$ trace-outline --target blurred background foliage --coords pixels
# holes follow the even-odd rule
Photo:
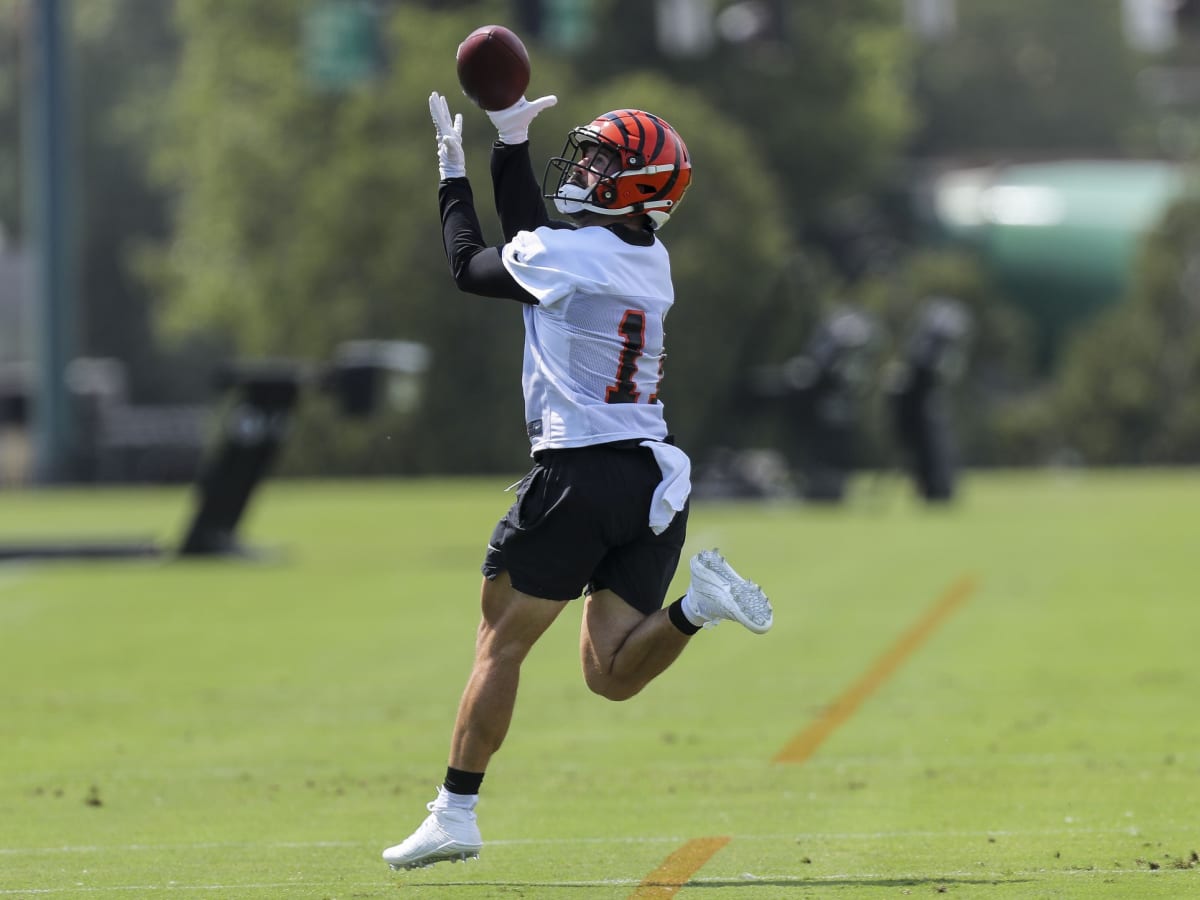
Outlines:
[[[1200,289],[1200,198],[1190,198],[1177,203],[1145,243],[1132,292],[1125,302],[1108,311],[1094,325],[1077,336],[1067,351],[1063,372],[1051,402],[1057,414],[1057,441],[1091,463],[1194,463],[1200,452]]]
[[[930,295],[954,296],[972,315],[970,351],[953,391],[954,416],[965,460],[976,465],[1022,464],[1069,458],[1098,463],[1195,461],[1200,455],[1196,321],[1199,207],[1186,196],[1146,242],[1121,302],[1083,321],[1047,366],[1035,359],[1036,324],[974,248],[946,240],[927,224],[926,175],[950,161],[986,164],[1069,155],[1193,159],[1187,102],[1157,102],[1145,88],[1150,55],[1126,40],[1120,0],[1092,0],[1086,8],[1028,0],[959,0],[952,34],[914,30],[898,0],[703,3],[722,27],[693,35],[701,50],[663,43],[662,10],[685,11],[687,3],[620,0],[547,4],[535,31],[528,2],[412,0],[78,0],[70,5],[75,161],[78,173],[79,352],[124,360],[136,402],[213,401],[212,371],[227,358],[326,359],[346,339],[418,340],[432,348],[432,363],[417,410],[348,423],[323,397],[304,403],[282,463],[290,473],[474,472],[519,469],[527,455],[519,386],[521,323],[516,305],[458,294],[446,273],[436,203],[436,161],[426,100],[437,89],[464,115],[468,163],[487,234],[498,240],[486,165],[493,127],[458,94],[453,56],[460,38],[484,22],[507,22],[526,35],[535,67],[529,96],[556,93],[560,104],[538,118],[531,136],[535,166],[558,151],[569,128],[613,107],[637,106],[661,112],[685,135],[697,172],[685,205],[662,235],[671,250],[679,302],[671,314],[665,400],[673,428],[694,455],[785,442],[782,409],[753,395],[752,371],[796,356],[821,318],[843,307],[860,311],[876,328],[864,403],[875,405],[920,305]],[[363,72],[320,71],[314,11],[351,8],[371,19]],[[21,132],[22,31],[30,0],[0,0],[0,133]],[[10,246],[22,241],[21,144],[0,140],[0,222]],[[888,437],[876,418],[863,443],[864,465],[887,459]],[[1186,66],[1194,44],[1183,38],[1153,59]]]
[[[1076,4],[1028,2],[1024,0],[971,0],[960,5],[954,39],[938,42],[919,55],[914,70],[914,97],[922,112],[922,123],[912,145],[918,151],[937,155],[981,156],[1063,153],[1093,156],[1113,153],[1158,151],[1144,140],[1147,109],[1138,91],[1137,74],[1142,62],[1122,31],[1121,3],[1097,0],[1082,8]]]

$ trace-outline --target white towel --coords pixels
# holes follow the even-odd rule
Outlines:
[[[662,534],[670,524],[676,513],[684,509],[690,495],[691,487],[690,475],[691,469],[690,460],[686,453],[676,446],[659,441],[647,440],[639,444],[652,450],[663,477],[653,496],[650,509],[649,524],[655,534]]]

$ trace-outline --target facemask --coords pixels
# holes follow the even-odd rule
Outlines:
[[[560,186],[554,199],[555,205],[558,212],[567,215],[576,214],[585,211],[585,201],[590,200],[591,189],[571,183],[567,183]]]

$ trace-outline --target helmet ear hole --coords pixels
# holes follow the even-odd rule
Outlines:
[[[648,185],[644,183],[639,183],[635,186],[639,192],[644,195],[649,195],[657,193],[657,188],[651,185]]]

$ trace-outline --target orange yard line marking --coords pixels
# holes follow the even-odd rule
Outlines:
[[[931,608],[886,652],[880,657],[861,679],[843,694],[816,720],[794,737],[775,757],[773,763],[801,763],[811,756],[824,740],[852,715],[863,701],[879,688],[894,672],[930,635],[936,628],[970,596],[976,586],[974,577],[964,576],[950,586]]]
[[[710,858],[731,840],[728,836],[693,839],[674,852],[655,870],[648,875],[630,896],[628,900],[656,900],[673,897]]]

